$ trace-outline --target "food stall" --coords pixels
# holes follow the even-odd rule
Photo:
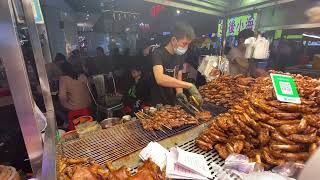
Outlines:
[[[232,153],[244,154],[248,156],[251,162],[259,163],[268,170],[272,167],[283,164],[290,160],[305,163],[311,155],[316,152],[319,140],[319,114],[320,94],[316,89],[319,84],[313,79],[299,75],[292,75],[296,81],[296,85],[301,97],[301,104],[287,103],[280,103],[276,99],[270,77],[254,79],[239,76],[235,77],[225,76],[215,80],[199,89],[207,103],[201,108],[211,112],[213,117],[206,121],[187,114],[185,109],[174,107],[167,107],[152,114],[146,113],[138,114],[139,120],[131,121],[106,129],[97,131],[69,141],[60,141],[57,137],[57,132],[49,85],[44,66],[44,58],[38,34],[38,28],[35,23],[30,0],[22,0],[22,4],[25,14],[25,20],[28,27],[39,76],[42,93],[45,101],[47,125],[42,145],[40,133],[38,129],[36,112],[21,50],[16,33],[12,3],[2,1],[0,23],[5,30],[1,33],[0,52],[6,71],[14,104],[16,108],[20,124],[34,174],[41,173],[41,179],[56,179],[61,178],[61,174],[66,175],[66,163],[75,162],[80,158],[89,158],[94,160],[92,165],[102,166],[109,162],[116,168],[123,166],[131,168],[132,173],[137,172],[137,168],[141,163],[139,152],[151,142],[158,142],[165,148],[179,147],[186,151],[204,155],[212,177],[228,172],[222,168],[214,168],[213,164],[222,167],[227,157]],[[168,120],[175,123],[158,124],[159,120]],[[240,178],[232,173],[226,173],[233,179]],[[236,9],[237,14],[246,9]],[[222,32],[227,32],[225,24]],[[181,124],[175,125],[177,118]],[[91,163],[86,159],[83,163]],[[229,109],[226,114],[224,107]],[[277,74],[283,74],[279,72],[271,72]]]

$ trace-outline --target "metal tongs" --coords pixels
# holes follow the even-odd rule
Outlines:
[[[204,111],[201,104],[198,102],[194,96],[191,96],[191,100],[195,103],[198,108],[199,106],[199,109],[202,113]]]
[[[198,112],[200,112],[200,110],[198,109],[190,103],[181,99],[177,99],[178,104],[186,111],[191,114],[194,115]]]

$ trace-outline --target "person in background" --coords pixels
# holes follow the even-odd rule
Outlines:
[[[68,58],[68,62],[72,65],[75,70],[78,71],[84,72],[85,68],[84,67],[84,62],[83,64],[80,54],[80,50],[78,49],[76,49],[72,51],[70,57]]]
[[[195,37],[194,29],[189,25],[182,23],[177,23],[173,28],[170,40],[165,46],[155,49],[152,56],[152,61],[154,82],[151,88],[151,101],[152,105],[161,104],[175,105],[177,98],[187,101],[187,96],[183,93],[183,89],[187,89],[189,91],[190,95],[195,97],[198,103],[202,104],[203,100],[199,92],[194,84],[188,82],[182,81],[182,72],[184,60],[185,57],[183,55],[187,52],[189,45]]]
[[[198,71],[197,70],[200,64],[199,65],[199,60],[201,55],[201,51],[199,47],[193,42],[194,43],[191,43],[186,54],[186,63],[187,63],[192,67],[189,67],[189,73],[193,74],[194,77],[195,75],[195,83],[197,87],[204,85],[206,82],[206,80],[204,76]],[[191,76],[192,78],[192,75]]]
[[[126,114],[136,112],[143,107],[142,106],[142,105],[147,103],[150,95],[149,87],[148,86],[148,81],[144,78],[141,67],[132,67],[130,71],[131,75],[131,79],[129,83],[129,85],[126,90],[122,100],[126,108]]]
[[[245,31],[241,31],[238,36],[238,43],[237,47],[232,48],[227,55],[228,60],[230,61],[230,74],[232,75],[236,75],[240,74],[247,75],[248,73],[249,63],[247,59],[245,57],[246,47],[244,43],[245,39],[247,38],[244,32]]]
[[[61,53],[57,53],[53,62],[51,63],[47,63],[45,66],[47,73],[48,78],[51,90],[51,92],[57,92],[58,90],[58,81],[61,75],[62,75],[61,66],[62,64],[66,62],[66,57]]]
[[[59,79],[63,74],[61,68],[62,64],[66,63],[67,61],[65,56],[61,53],[57,53],[53,62],[45,65],[49,82],[52,99],[55,111],[56,118],[58,127],[66,128],[64,124],[64,122],[67,122],[67,118],[66,114],[63,109],[59,100],[58,94],[59,90]],[[40,85],[39,87],[39,92],[41,92]]]
[[[278,70],[283,71],[285,71],[285,68],[289,66],[290,62],[292,59],[293,50],[288,40],[282,39],[279,44],[276,51],[276,64],[278,68]]]
[[[104,52],[104,49],[101,47],[97,47],[96,50],[96,55],[95,59],[97,64],[97,70],[98,72],[96,73],[108,73],[113,71],[113,65],[111,61],[111,57],[110,59]]]
[[[64,63],[61,67],[63,74],[64,75],[60,77],[59,84],[59,99],[61,104],[66,110],[71,111],[80,110],[82,109],[91,107],[91,103],[92,101],[89,90],[87,86],[88,81],[87,77],[83,74],[83,72],[73,68],[73,66],[69,63]]]

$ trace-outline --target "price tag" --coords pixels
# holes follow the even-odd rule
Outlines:
[[[294,80],[291,76],[286,75],[274,74],[270,74],[276,94],[278,100],[284,102],[294,103],[297,104],[301,104],[301,102]]]

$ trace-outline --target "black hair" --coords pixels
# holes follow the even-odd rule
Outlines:
[[[63,73],[63,75],[71,77],[73,79],[78,79],[78,77],[83,73],[79,70],[77,70],[72,66],[73,65],[67,62],[66,62],[61,65],[61,69]]]
[[[130,71],[134,70],[142,72],[142,68],[139,66],[132,66],[131,68],[130,66]]]
[[[78,49],[76,49],[72,51],[71,54],[73,56],[79,56],[80,54],[80,50]]]
[[[97,47],[96,50],[98,51],[102,51],[100,52],[104,53],[104,49],[101,47]]]
[[[243,29],[245,30],[240,31],[238,35],[238,40],[241,39],[246,39],[254,36],[254,32],[252,30],[248,29]]]
[[[195,33],[193,27],[188,24],[180,22],[179,22],[175,24],[172,30],[171,37],[175,37],[179,40],[180,39],[186,38],[192,40],[195,38]]]
[[[226,46],[224,52],[224,54],[228,54],[230,52],[231,48],[230,46]]]
[[[65,55],[64,55],[61,53],[57,53],[54,60],[56,62],[61,61],[66,62],[66,58]]]

